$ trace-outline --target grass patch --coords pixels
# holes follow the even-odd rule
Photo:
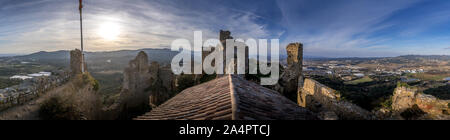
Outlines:
[[[98,91],[100,89],[100,85],[99,82],[88,73],[84,73],[86,74],[79,74],[75,76],[74,77],[74,85],[78,87],[78,88],[82,88],[86,85],[88,84],[92,86],[95,91]]]
[[[366,76],[360,79],[355,80],[347,82],[345,82],[345,84],[352,85],[357,85],[362,83],[366,83],[374,81],[373,79],[368,76]]]
[[[441,81],[445,79],[443,78],[450,77],[450,74],[437,74],[421,73],[417,73],[415,74],[407,74],[407,77],[412,78],[428,81]]]

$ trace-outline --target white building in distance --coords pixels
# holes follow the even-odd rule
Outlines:
[[[51,72],[38,72],[40,73],[27,74],[27,76],[21,75],[15,75],[9,78],[12,79],[17,79],[22,80],[31,79],[35,77],[41,77],[45,76],[46,77],[51,76]]]

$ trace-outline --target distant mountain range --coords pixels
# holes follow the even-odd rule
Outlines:
[[[327,61],[334,60],[366,60],[385,59],[407,59],[412,60],[427,59],[446,60],[450,60],[450,55],[402,55],[404,56],[390,57],[341,57],[337,58],[329,57],[324,57],[304,56],[304,59],[309,60],[307,59],[316,60],[329,60]]]
[[[154,61],[158,62],[162,65],[166,65],[170,64],[171,60],[179,52],[172,51],[169,49],[142,49],[138,50],[127,50],[104,52],[86,52],[85,54],[86,60],[88,64],[88,68],[95,71],[100,70],[122,70],[127,66],[129,61],[135,58],[139,51],[143,51],[147,53],[149,58],[150,62]],[[49,52],[43,51],[27,55],[17,56],[10,57],[9,59],[15,61],[35,62],[36,63],[53,65],[55,66],[68,67],[70,62],[70,51],[63,50],[61,51]]]
[[[18,56],[22,54],[0,54],[0,57],[7,57]]]
[[[158,62],[162,65],[166,65],[170,64],[172,58],[180,52],[172,51],[169,49],[141,49],[139,50],[123,50],[119,51],[99,52],[86,52],[86,58],[87,62],[91,69],[102,69],[121,70],[127,65],[129,61],[135,58],[139,51],[143,51],[147,53],[150,61],[154,61]],[[7,55],[0,55],[0,57],[9,57],[14,60],[35,62],[54,65],[63,66],[68,66],[69,62],[70,52],[66,50],[61,51],[49,52],[43,51],[27,55],[16,56],[11,54]],[[450,55],[407,55],[395,57],[375,57],[361,58],[357,57],[339,58],[331,58],[318,56],[314,56],[304,55],[304,60],[364,60],[387,59],[406,59],[410,60],[429,59],[446,60],[450,60]],[[287,58],[287,55],[280,55],[280,60],[284,62]]]

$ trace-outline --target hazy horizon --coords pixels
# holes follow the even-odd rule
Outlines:
[[[304,44],[305,56],[314,56],[335,58],[350,57],[389,57],[412,54],[419,55],[450,55],[450,1],[442,0],[388,0],[372,1],[350,0],[334,1],[280,0],[248,0],[244,1],[232,0],[227,1],[217,0],[194,0],[190,1],[176,0],[171,1],[161,0],[132,0],[128,1],[108,0],[84,0],[83,14],[85,47],[87,51],[95,51],[134,50],[148,48],[167,48],[173,40],[181,38],[192,39],[194,31],[203,31],[203,38],[217,38],[220,30],[230,30],[235,38],[265,38],[269,39],[279,38],[281,43],[280,49],[292,42],[300,42]],[[17,0],[5,0],[0,2],[0,50],[0,54],[29,54],[41,51],[49,51],[68,50],[80,47],[78,0],[35,0],[31,1]]]
[[[443,55],[435,54],[428,55],[424,54],[403,54],[405,55],[387,56],[368,56],[366,57],[362,56],[358,57],[352,56],[331,57],[327,56],[307,55],[304,55],[304,58],[328,58],[332,59],[337,58],[337,59],[342,58],[378,58],[393,57],[408,56],[412,55],[425,56],[450,56],[450,55],[446,54]],[[48,53],[63,51],[70,51],[70,48],[69,50],[65,50],[47,51],[41,51],[29,53],[15,54],[14,53],[8,54],[9,53],[4,54],[0,53],[0,58],[3,57],[7,57],[24,56],[33,54],[41,52],[50,52]],[[126,51],[135,51],[149,49],[167,49],[171,50],[168,48],[143,48],[139,49],[129,49],[119,50],[101,51],[85,51],[88,53],[96,53],[107,52]],[[287,54],[283,53],[280,53],[280,57],[287,57]],[[250,55],[250,57],[254,57],[256,55]],[[76,49],[78,48],[73,48]]]

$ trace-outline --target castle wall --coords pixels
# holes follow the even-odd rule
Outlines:
[[[340,94],[336,91],[324,85],[323,85],[316,81],[311,79],[305,79],[303,88],[301,90],[298,94],[298,104],[303,107],[307,108],[314,112],[334,112],[340,119],[347,120],[367,120],[372,119],[372,114],[368,111],[363,109],[356,105],[346,101],[342,101]]]
[[[279,84],[275,86],[275,89],[289,99],[295,101],[296,97],[298,93],[297,93],[303,86],[303,77],[302,73],[303,61],[303,44],[299,43],[290,43],[286,48],[288,57],[287,60],[288,65],[286,69],[282,74],[278,83]]]
[[[130,61],[128,67],[126,67],[123,74],[124,76],[123,84],[119,99],[111,106],[103,109],[106,115],[107,119],[126,119],[130,117],[134,117],[143,111],[157,106],[165,101],[174,93],[176,89],[175,82],[175,76],[171,71],[170,67],[162,67],[156,62],[152,62],[149,64],[148,56],[145,52],[141,51],[136,57],[136,58]],[[115,118],[114,116],[118,116],[120,118]]]
[[[53,89],[64,84],[70,79],[71,75],[67,72],[61,72],[57,75],[55,75],[47,77],[41,77],[28,80],[23,82],[22,84],[0,90],[0,111],[3,110],[13,107],[17,105],[20,105],[37,98],[44,94],[48,91]]]

